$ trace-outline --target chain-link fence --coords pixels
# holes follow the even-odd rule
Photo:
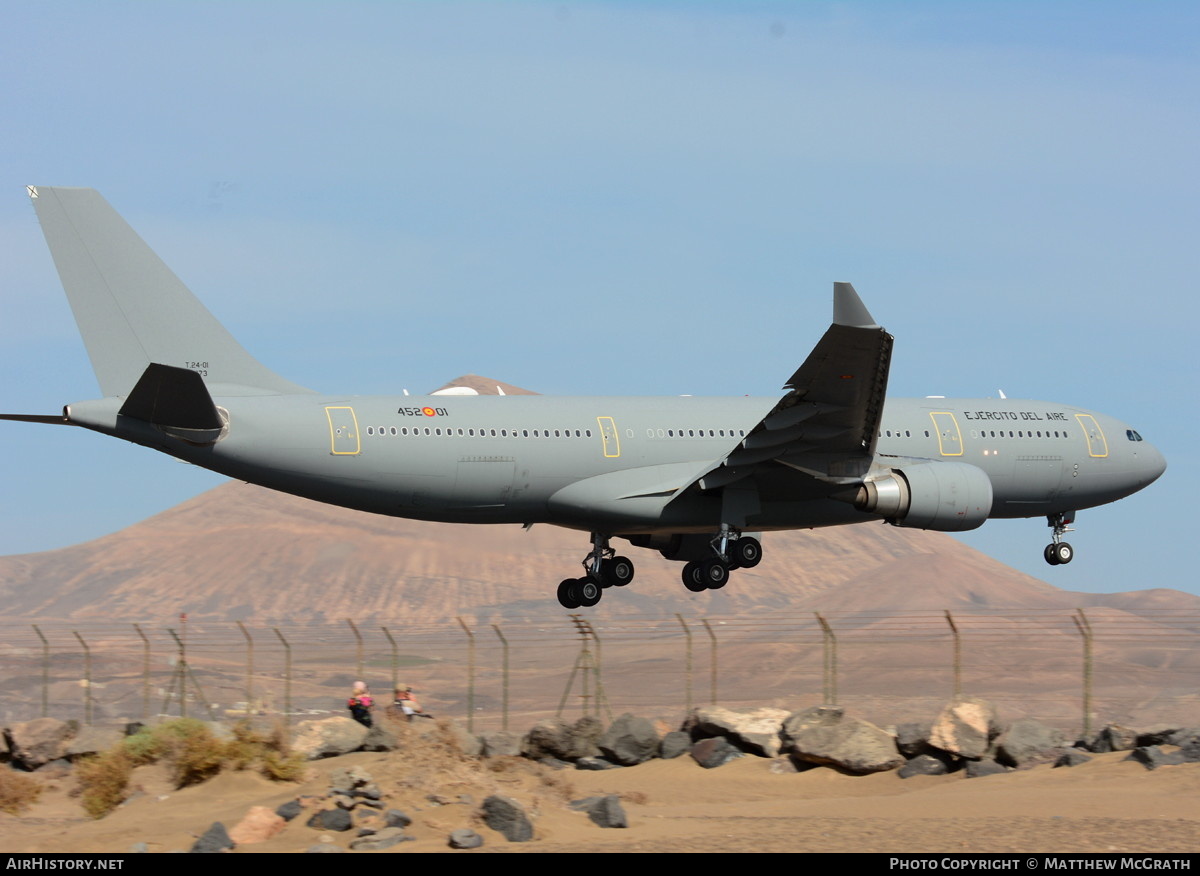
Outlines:
[[[46,715],[86,723],[146,720],[162,715],[228,718],[256,715],[314,716],[343,713],[354,680],[367,681],[380,704],[387,704],[396,685],[413,686],[426,712],[460,720],[472,729],[525,729],[535,720],[557,712],[571,718],[589,712],[605,717],[629,711],[675,724],[694,706],[713,703],[734,708],[765,706],[795,709],[821,703],[837,704],[880,724],[929,719],[955,694],[990,699],[1006,717],[1032,716],[1079,733],[1113,721],[1141,726],[1169,721],[1199,723],[1200,614],[1147,610],[1135,614],[1111,609],[1019,611],[776,614],[760,616],[591,621],[578,614],[557,621],[492,624],[461,617],[389,624],[354,622],[302,625],[239,623],[19,623],[0,623],[0,719],[6,724]]]

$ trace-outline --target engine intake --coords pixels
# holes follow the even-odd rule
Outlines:
[[[993,500],[992,486],[987,474],[977,467],[965,463],[951,462],[933,462],[893,469],[890,474],[865,482],[858,490],[854,503],[855,508],[884,516],[889,524],[898,526],[948,532],[971,530],[980,527],[988,518]]]

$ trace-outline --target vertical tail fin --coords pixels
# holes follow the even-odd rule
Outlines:
[[[266,368],[243,348],[106,201],[93,189],[29,186],[29,193],[104,396],[127,396],[151,363],[199,370],[208,385],[221,384],[219,394],[286,394],[311,392]]]

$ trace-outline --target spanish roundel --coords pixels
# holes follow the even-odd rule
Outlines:
[[[432,417],[436,415],[435,409],[431,407],[426,407],[421,410],[425,416]]]

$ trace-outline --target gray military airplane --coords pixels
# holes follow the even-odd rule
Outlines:
[[[98,193],[91,189],[28,187],[104,397],[66,405],[57,415],[0,415],[3,419],[77,426],[140,444],[221,474],[322,502],[393,516],[460,523],[547,523],[591,533],[582,576],[561,581],[556,595],[564,607],[594,606],[608,586],[624,586],[634,578],[634,564],[609,545],[615,537],[683,563],[683,584],[694,593],[725,586],[731,571],[761,562],[761,532],[882,521],[902,527],[954,532],[974,529],[990,518],[1045,517],[1054,534],[1043,555],[1051,565],[1070,563],[1074,551],[1062,538],[1079,510],[1115,501],[1146,487],[1166,470],[1163,456],[1129,426],[1105,415],[1058,403],[1006,399],[885,399],[893,338],[877,324],[849,283],[834,283],[833,323],[776,398],[323,395],[288,381],[259,363],[234,339]]]

